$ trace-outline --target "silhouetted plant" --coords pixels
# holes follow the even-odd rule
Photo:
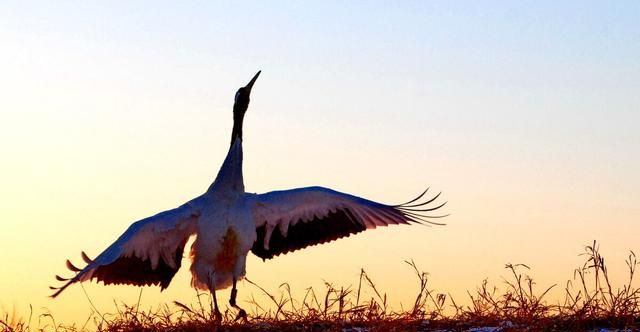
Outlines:
[[[93,307],[93,314],[81,327],[60,325],[48,311],[40,315],[36,328],[31,323],[31,314],[27,320],[19,318],[15,311],[0,316],[0,327],[4,331],[18,332],[37,331],[85,331],[90,320],[94,322],[95,330],[108,332],[115,331],[335,331],[364,326],[369,331],[445,329],[456,330],[485,326],[499,326],[504,330],[532,329],[537,330],[573,330],[599,327],[640,328],[640,290],[633,286],[638,260],[632,251],[625,260],[629,278],[617,289],[612,283],[605,260],[595,241],[584,248],[585,263],[574,271],[573,279],[566,282],[564,290],[564,301],[552,305],[545,299],[556,284],[537,292],[535,280],[527,274],[531,269],[525,264],[505,264],[509,276],[503,279],[503,287],[492,286],[485,278],[475,292],[468,292],[468,305],[458,304],[451,296],[429,289],[428,273],[421,271],[413,261],[406,261],[418,281],[417,293],[411,308],[397,312],[389,309],[387,293],[381,291],[363,268],[360,273],[357,288],[338,286],[326,281],[321,292],[311,287],[307,288],[301,300],[296,300],[288,283],[282,283],[275,294],[247,279],[268,300],[266,304],[250,296],[251,312],[248,322],[235,322],[235,312],[225,310],[221,324],[215,321],[210,311],[210,303],[203,303],[202,297],[211,302],[208,294],[196,293],[196,304],[185,304],[175,301],[171,306],[164,304],[153,310],[139,311],[141,292],[136,305],[116,304],[116,313],[102,315]],[[374,294],[365,299],[364,293]],[[453,313],[447,314],[449,308]]]

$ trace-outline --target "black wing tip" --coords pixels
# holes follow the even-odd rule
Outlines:
[[[66,283],[62,286],[58,287],[49,286],[49,289],[57,291],[48,297],[55,299],[61,293],[69,286],[78,280],[78,274],[82,272],[86,267],[81,269],[74,265],[68,258],[65,263],[66,267],[72,272],[76,273],[75,277],[66,278],[59,275],[55,275],[55,280]],[[81,256],[84,262],[88,264],[94,263],[93,262],[84,251],[81,251]]]
[[[66,261],[66,267],[73,272],[81,272],[82,270],[74,265],[68,258]]]
[[[49,295],[49,298],[54,299],[58,297],[64,290],[74,282],[74,280],[71,280],[67,282],[67,283],[60,287],[57,287],[49,286],[50,291],[51,290],[55,290],[55,292],[51,295]]]
[[[257,236],[257,240],[251,249],[251,252],[264,260],[271,259],[277,256],[286,254],[300,250],[304,248],[331,242],[341,238],[349,237],[350,235],[359,233],[367,229],[365,225],[358,223],[354,216],[352,216],[348,208],[332,210],[326,215],[322,217],[315,216],[312,220],[302,220],[289,226],[286,236],[282,234],[280,228],[274,229],[269,240],[269,249],[265,249],[262,244],[265,237],[265,226],[263,225],[256,228]]]
[[[93,262],[94,261],[90,258],[89,257],[84,251],[81,251],[81,256],[83,260],[86,264],[92,264]]]
[[[72,278],[65,278],[58,275],[55,275],[55,278],[57,281],[64,282],[68,281]]]
[[[436,201],[441,196],[442,192],[440,192],[425,201],[419,201],[430,190],[428,188],[417,197],[403,204],[392,206],[397,210],[401,212],[407,219],[413,222],[425,225],[425,224],[441,226],[447,225],[444,223],[435,222],[429,219],[438,219],[447,217],[451,214],[435,215],[428,215],[423,213],[428,212],[438,211],[448,203],[448,200],[433,207],[426,207],[430,204]]]
[[[421,198],[429,191],[430,187],[427,187],[422,193],[415,198],[407,202],[400,204],[392,206],[394,207],[398,207],[407,206],[412,203],[413,203]]]

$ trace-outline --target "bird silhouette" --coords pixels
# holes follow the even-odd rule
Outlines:
[[[230,148],[217,176],[205,193],[178,207],[135,222],[112,244],[94,259],[90,259],[83,250],[80,255],[87,265],[79,269],[67,259],[66,266],[76,274],[68,279],[56,275],[57,280],[63,283],[61,287],[52,287],[54,298],[74,283],[92,280],[106,284],[121,284],[138,286],[159,285],[163,291],[168,286],[181,265],[184,249],[189,238],[194,236],[195,240],[190,249],[192,287],[210,291],[212,298],[212,311],[217,319],[221,318],[215,291],[232,286],[229,304],[238,310],[238,318],[246,318],[246,312],[236,304],[237,291],[236,283],[245,276],[246,258],[249,252],[265,260],[310,246],[325,243],[381,226],[416,223],[435,224],[431,219],[447,216],[429,214],[447,203],[435,204],[441,193],[428,199],[424,198],[429,189],[410,201],[397,205],[388,205],[318,186],[292,189],[258,194],[245,192],[242,168],[243,155],[242,140],[242,123],[249,105],[252,88],[261,72],[257,72],[248,84],[236,91],[233,109],[233,126]]]

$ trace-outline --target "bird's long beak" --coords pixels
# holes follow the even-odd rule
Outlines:
[[[244,87],[250,91],[253,85],[257,79],[261,72],[261,70],[259,70],[251,80],[251,81]]]

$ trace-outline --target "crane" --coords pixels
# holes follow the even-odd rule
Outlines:
[[[143,286],[156,285],[165,290],[181,266],[186,242],[195,236],[189,255],[191,262],[192,287],[209,291],[212,297],[212,312],[219,321],[221,317],[215,290],[232,287],[229,304],[238,311],[237,318],[246,318],[246,312],[236,304],[237,282],[246,275],[246,259],[249,252],[265,260],[315,245],[325,243],[381,226],[417,223],[442,225],[431,220],[447,216],[430,214],[443,207],[447,202],[435,204],[441,193],[426,199],[427,189],[414,199],[400,205],[389,205],[318,186],[276,191],[259,194],[245,192],[242,168],[243,155],[242,140],[243,120],[249,105],[251,90],[262,71],[258,71],[248,84],[236,91],[233,109],[233,125],[230,148],[216,177],[205,193],[177,207],[135,222],[114,242],[93,260],[82,250],[81,256],[86,265],[79,269],[67,259],[66,267],[76,274],[70,278],[56,277],[63,284],[59,287],[49,287],[56,292],[51,295],[54,299],[69,286],[78,282],[94,280],[108,284]]]

